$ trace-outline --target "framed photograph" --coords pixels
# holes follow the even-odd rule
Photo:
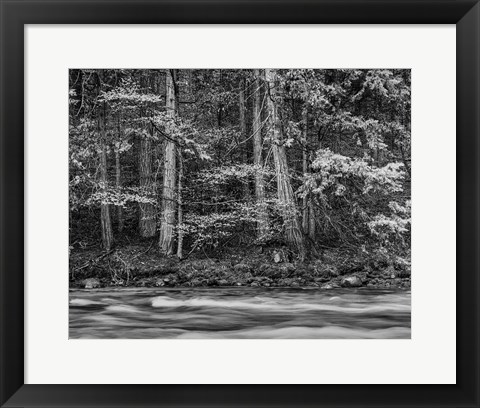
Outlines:
[[[480,7],[477,1],[222,1],[1,1],[1,279],[1,406],[220,407],[384,406],[389,407],[479,407],[478,275]]]

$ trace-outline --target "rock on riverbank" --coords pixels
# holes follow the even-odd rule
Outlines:
[[[351,288],[363,287],[388,288],[410,288],[410,271],[403,267],[397,268],[393,265],[373,265],[352,260],[348,263],[336,262],[335,258],[327,257],[307,262],[287,261],[275,262],[271,253],[234,254],[223,258],[192,258],[182,261],[172,258],[165,258],[153,252],[149,254],[143,248],[132,247],[115,250],[107,256],[101,252],[88,251],[72,254],[70,262],[70,287],[93,289],[94,288],[115,286],[156,287],[217,287],[240,286],[265,287],[318,287],[326,289],[342,287]]]

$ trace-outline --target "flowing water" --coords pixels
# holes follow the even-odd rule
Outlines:
[[[142,339],[165,338],[241,338],[245,339],[276,338],[334,338],[410,338],[411,294],[410,290],[348,289],[323,290],[319,289],[243,288],[116,289],[70,290],[70,323],[69,338]]]

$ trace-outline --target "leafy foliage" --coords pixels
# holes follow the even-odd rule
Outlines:
[[[178,70],[175,84],[178,112],[174,116],[166,108],[166,70],[97,70],[78,69],[70,71],[69,104],[69,188],[72,240],[87,232],[93,240],[100,240],[100,206],[109,206],[114,214],[122,212],[126,223],[122,235],[131,239],[137,235],[139,205],[151,205],[157,225],[161,223],[164,147],[169,141],[174,143],[183,174],[181,190],[175,191],[174,198],[183,211],[183,220],[176,225],[174,234],[184,236],[187,251],[217,251],[234,246],[256,243],[282,245],[285,240],[285,204],[278,198],[277,175],[273,160],[270,117],[267,111],[268,94],[264,76],[257,77],[253,70]],[[281,143],[286,152],[290,180],[295,194],[295,203],[287,210],[303,220],[301,234],[310,236],[309,245],[312,253],[324,247],[360,248],[372,253],[386,251],[396,257],[408,257],[410,242],[410,71],[395,69],[352,70],[344,69],[277,69],[276,91],[282,136]],[[253,158],[253,139],[254,102],[257,95],[261,105],[261,165],[255,165]],[[148,149],[148,174],[141,177],[139,159],[141,149]],[[106,156],[106,181],[101,178],[101,158],[104,151]],[[259,203],[257,182],[262,179],[263,200]],[[259,233],[259,227],[267,214],[268,228]],[[181,171],[177,163],[177,181]],[[118,221],[112,216],[114,227]]]

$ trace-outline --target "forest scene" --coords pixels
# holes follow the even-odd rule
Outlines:
[[[407,69],[69,69],[69,243],[70,337],[75,338],[410,338],[411,131],[411,71]]]

